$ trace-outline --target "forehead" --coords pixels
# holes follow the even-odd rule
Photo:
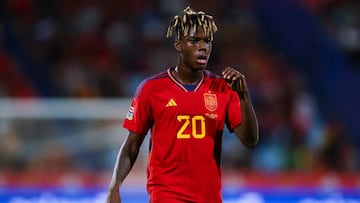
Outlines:
[[[191,26],[188,33],[188,37],[206,38],[210,37],[210,35],[205,33],[202,27],[197,27],[195,31],[194,27]]]

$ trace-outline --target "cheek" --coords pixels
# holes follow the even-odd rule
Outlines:
[[[193,54],[194,56],[192,49],[188,48],[184,48],[182,51],[182,52],[184,56],[184,57],[190,59],[188,58],[192,58]]]
[[[212,45],[209,45],[208,48],[208,52],[211,53],[212,51]]]

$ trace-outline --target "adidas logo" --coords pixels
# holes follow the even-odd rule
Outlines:
[[[168,107],[177,106],[176,102],[172,99],[170,99],[168,103],[167,102],[166,107]]]

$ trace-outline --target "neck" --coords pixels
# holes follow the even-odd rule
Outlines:
[[[177,65],[174,69],[173,73],[177,80],[178,80],[183,84],[194,84],[196,83],[202,78],[203,74],[203,70],[198,70],[179,68]]]

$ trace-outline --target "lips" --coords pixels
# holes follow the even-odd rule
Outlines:
[[[207,62],[207,57],[204,55],[200,55],[202,56],[198,56],[196,59],[196,62],[200,64],[206,64]]]

